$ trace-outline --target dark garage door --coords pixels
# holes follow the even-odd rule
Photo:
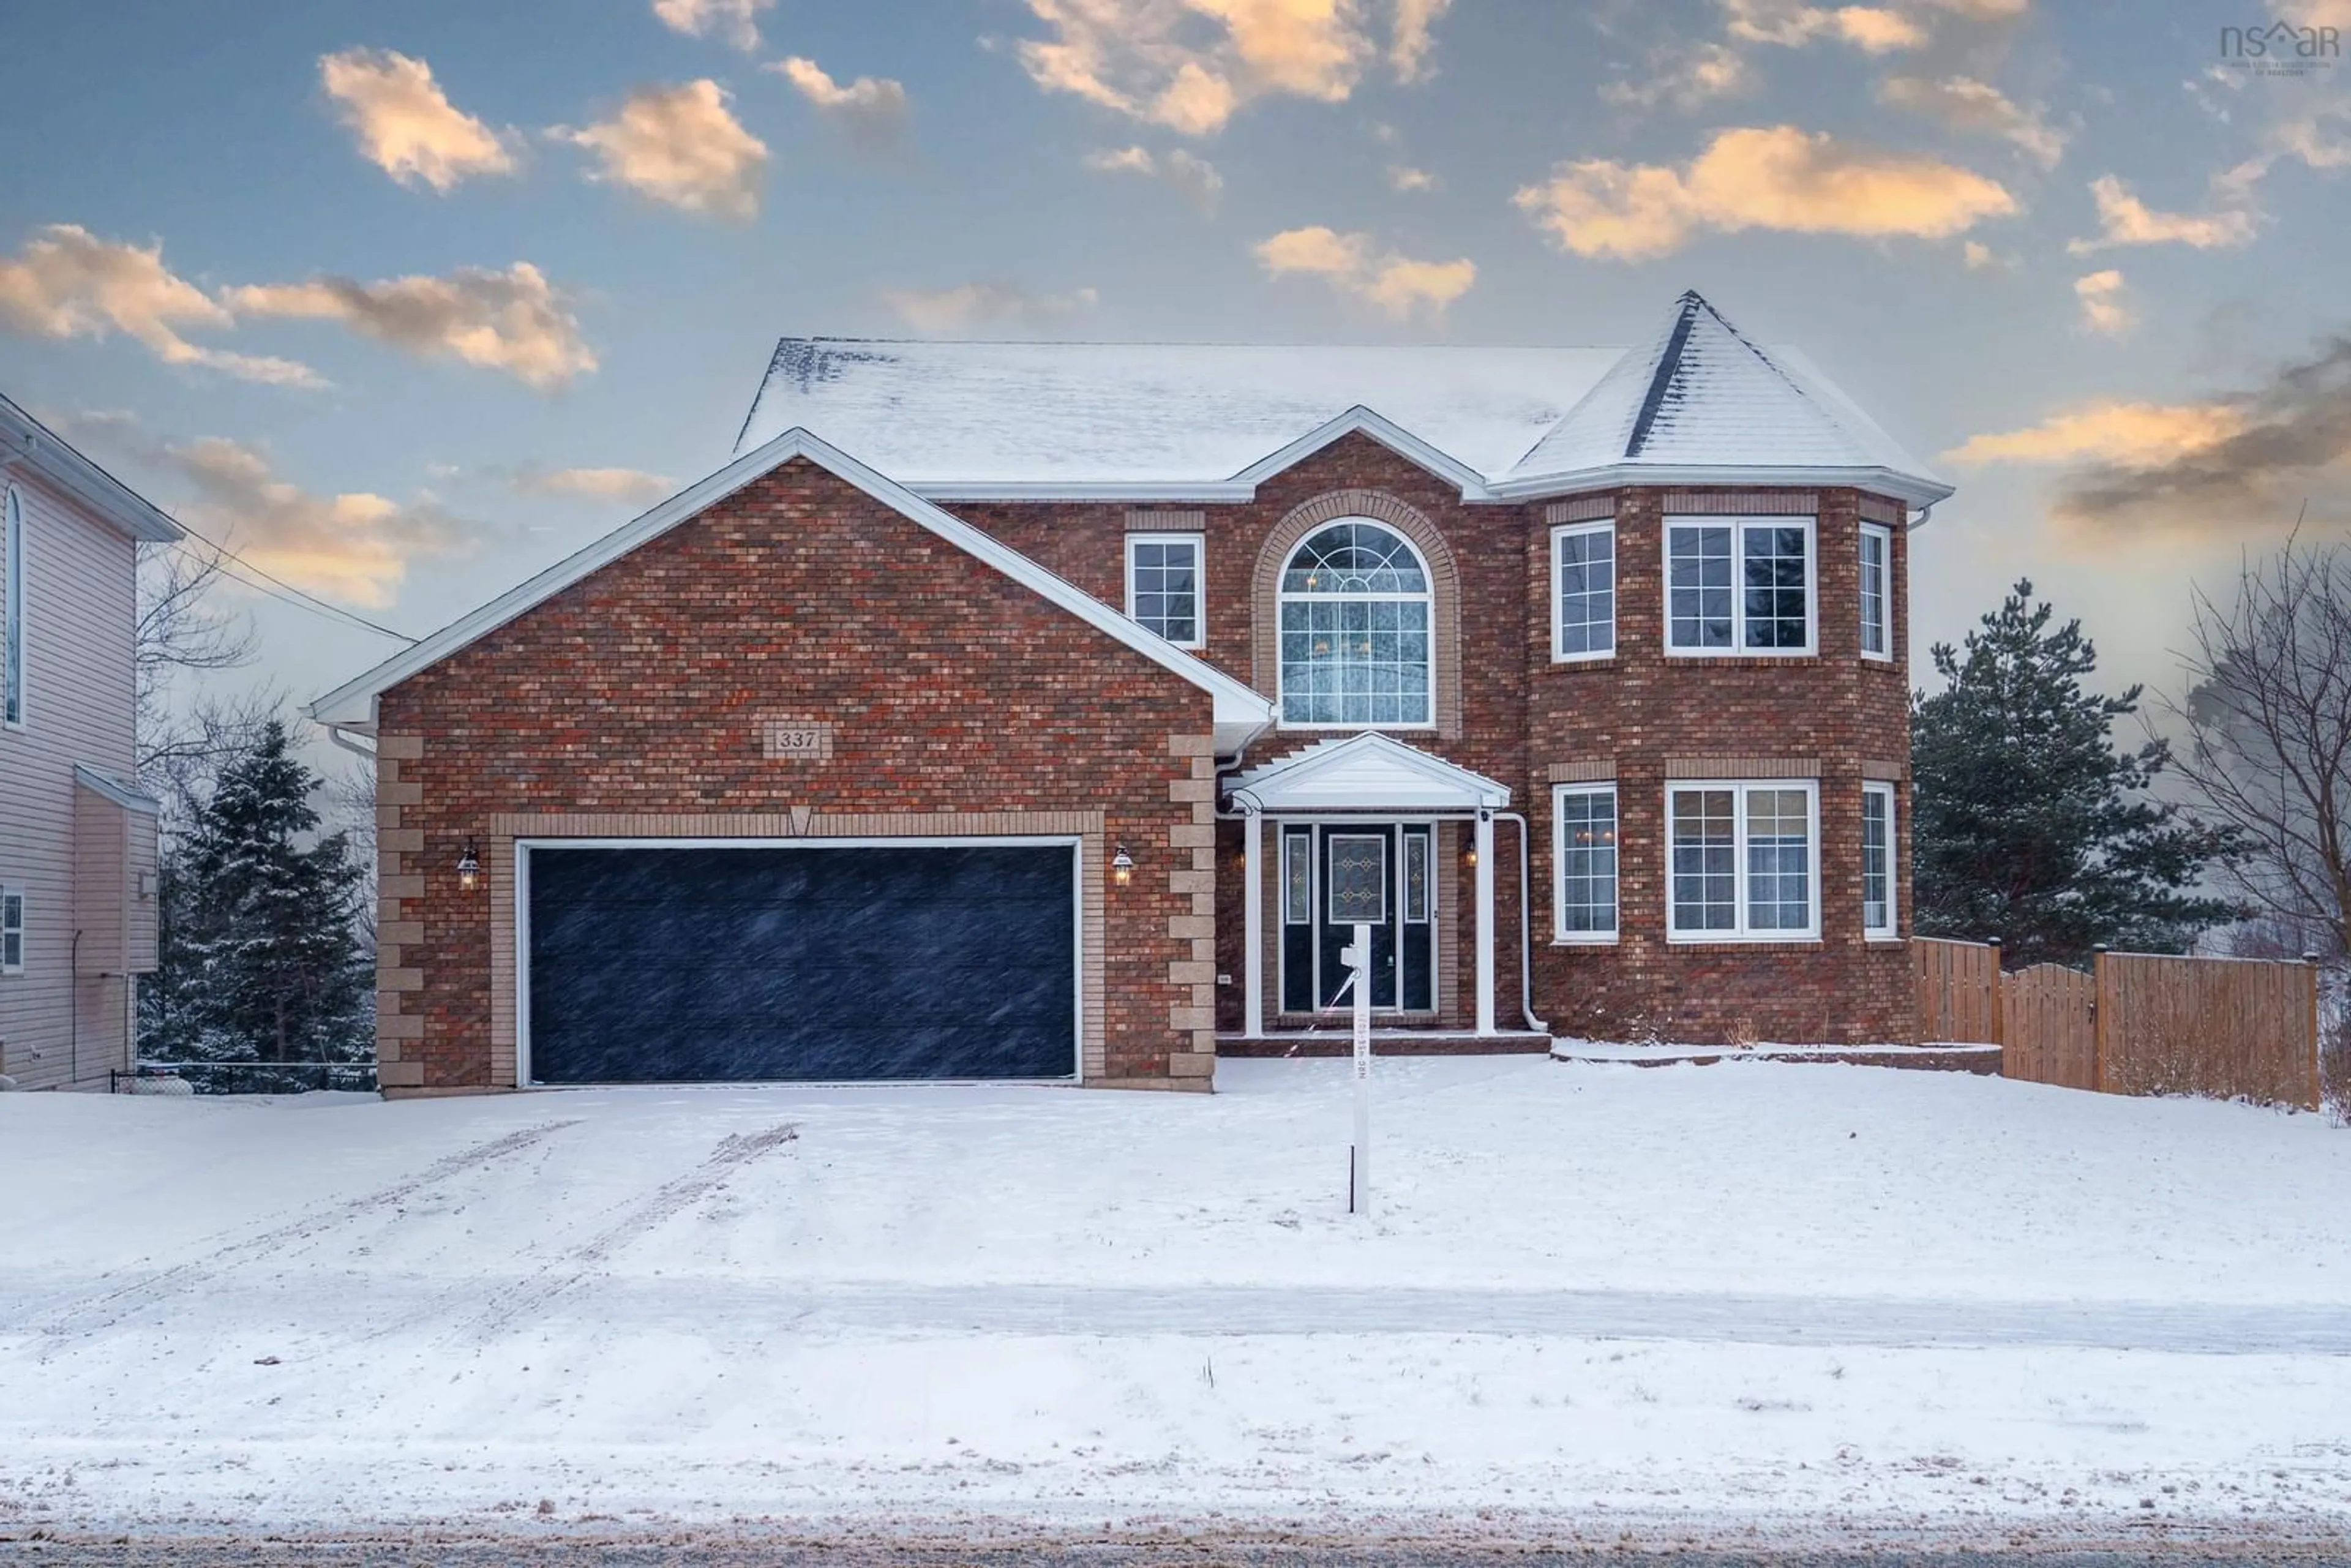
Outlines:
[[[530,849],[528,1034],[530,1075],[539,1082],[1065,1077],[1076,1072],[1073,850],[1066,846]]]

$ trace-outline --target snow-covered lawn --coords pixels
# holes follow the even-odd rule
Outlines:
[[[974,1519],[1084,1532],[1169,1521],[1497,1530],[1599,1541],[1762,1526],[2064,1536],[2257,1527],[2316,1537],[2351,1528],[2351,1134],[2314,1119],[2204,1103],[2131,1101],[1953,1074],[1805,1064],[1640,1069],[1520,1058],[1382,1060],[1374,1085],[1375,1218],[1345,1217],[1346,1063],[1228,1061],[1215,1098],[974,1088],[607,1090],[389,1104],[351,1096],[246,1103],[0,1095],[0,1528],[340,1528],[439,1521],[534,1531],[774,1521],[953,1530]]]

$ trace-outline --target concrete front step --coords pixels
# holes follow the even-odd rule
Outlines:
[[[1374,1056],[1513,1054],[1540,1054],[1552,1050],[1557,1042],[1546,1033],[1524,1030],[1504,1031],[1486,1037],[1465,1031],[1374,1029],[1371,1040]],[[1220,1034],[1216,1042],[1218,1056],[1230,1058],[1319,1058],[1352,1055],[1352,1034],[1343,1028],[1334,1030],[1277,1033],[1259,1038]]]

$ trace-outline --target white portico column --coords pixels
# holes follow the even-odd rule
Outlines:
[[[1262,814],[1255,806],[1244,806],[1244,913],[1245,1037],[1262,1038],[1264,1031],[1263,959],[1262,943],[1263,884]]]
[[[1475,901],[1477,911],[1476,1009],[1476,1033],[1488,1037],[1496,1033],[1494,998],[1495,972],[1495,928],[1494,836],[1491,811],[1481,807],[1475,823]]]

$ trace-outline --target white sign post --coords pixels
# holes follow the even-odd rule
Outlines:
[[[1341,953],[1342,959],[1351,971],[1353,993],[1353,1140],[1351,1150],[1349,1212],[1362,1217],[1370,1213],[1369,1152],[1369,1080],[1371,1055],[1372,926],[1359,922],[1353,926],[1353,944]]]

